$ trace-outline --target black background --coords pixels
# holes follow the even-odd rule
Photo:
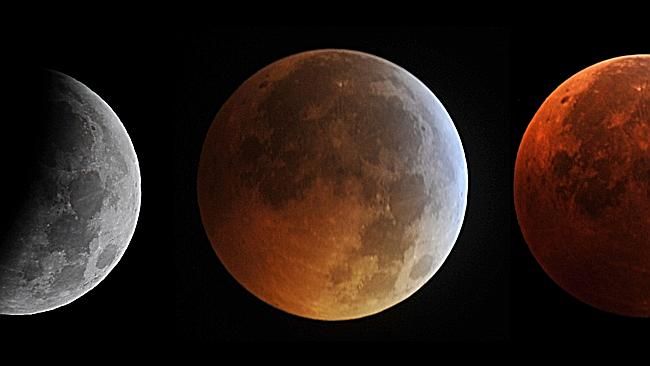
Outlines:
[[[509,31],[502,29],[453,29],[341,28],[312,29],[227,29],[199,30],[177,35],[177,41],[182,47],[179,76],[176,87],[175,180],[175,257],[176,325],[179,336],[191,338],[242,340],[416,340],[439,339],[507,339],[509,335],[509,215],[511,203],[509,185]],[[214,253],[202,227],[196,200],[196,172],[203,140],[212,121],[221,106],[240,84],[259,69],[281,58],[298,52],[322,48],[341,48],[359,50],[385,58],[403,67],[421,80],[436,94],[452,117],[461,136],[469,166],[470,186],[467,212],[459,239],[443,266],[426,285],[410,298],[391,308],[373,316],[347,322],[322,322],[289,315],[262,302],[242,288],[226,271]]]
[[[650,44],[645,36],[647,32],[639,27],[619,26],[589,27],[566,26],[553,30],[548,27],[517,29],[513,31],[512,74],[513,107],[511,137],[511,156],[509,174],[512,182],[517,149],[528,124],[547,96],[564,81],[581,70],[596,63],[613,57],[650,52]],[[511,222],[512,288],[515,295],[513,299],[513,334],[515,339],[539,338],[580,340],[593,339],[601,340],[605,339],[618,340],[629,338],[636,339],[647,334],[650,319],[624,317],[604,312],[578,301],[560,288],[545,274],[530,252],[520,232],[514,213]]]
[[[4,96],[1,101],[4,113],[2,135],[3,149],[2,159],[15,165],[28,159],[18,152],[22,142],[10,134],[11,126],[20,126],[19,131],[38,130],[33,118],[39,105],[31,105],[26,95],[19,94],[23,89],[13,89],[12,84],[23,79],[26,84],[37,68],[48,68],[62,72],[82,82],[108,103],[123,123],[135,148],[141,171],[142,197],[140,214],[134,235],[124,255],[108,276],[91,291],[69,304],[51,311],[28,316],[14,316],[0,315],[0,328],[5,336],[18,341],[34,342],[38,339],[56,343],[84,339],[97,342],[112,339],[120,342],[151,339],[155,335],[173,332],[173,326],[160,320],[172,312],[170,287],[171,239],[171,203],[169,197],[173,187],[169,178],[172,174],[168,158],[171,154],[170,131],[171,120],[164,121],[157,112],[166,104],[159,100],[160,82],[156,79],[165,68],[153,62],[154,36],[142,27],[117,28],[112,24],[94,23],[85,33],[74,27],[80,24],[63,22],[58,24],[44,24],[12,28],[3,33],[3,61],[5,65],[2,87]],[[5,185],[15,180],[2,172]],[[3,214],[7,214],[7,206],[3,205]]]
[[[22,70],[26,66],[47,67],[66,73],[90,87],[112,107],[126,127],[138,155],[142,177],[142,204],[138,225],[127,252],[109,276],[93,290],[72,303],[56,310],[31,316],[0,316],[0,329],[17,337],[39,334],[54,338],[79,337],[109,338],[116,329],[122,341],[188,338],[243,340],[358,340],[512,339],[521,341],[535,338],[584,340],[635,337],[647,331],[648,321],[608,314],[578,302],[553,283],[537,264],[522,239],[512,205],[512,177],[516,151],[525,128],[544,99],[564,80],[583,68],[610,57],[650,52],[642,27],[566,28],[552,32],[549,26],[492,28],[344,28],[204,29],[177,33],[142,27],[116,27],[112,24],[94,24],[92,32],[79,33],[73,25],[11,30],[3,33],[3,61],[15,65],[4,70]],[[435,93],[450,114],[461,137],[469,165],[470,187],[467,213],[459,239],[445,263],[431,281],[409,299],[377,315],[348,322],[322,322],[299,318],[272,308],[248,293],[227,273],[212,250],[201,225],[196,200],[196,169],[204,136],[220,106],[243,81],[259,69],[280,58],[301,51],[319,48],[348,48],[375,54],[402,66],[425,83]],[[29,123],[29,111],[14,110],[4,123]],[[3,101],[3,112],[12,109]],[[13,92],[3,84],[4,92]],[[2,157],[20,160],[20,156]]]

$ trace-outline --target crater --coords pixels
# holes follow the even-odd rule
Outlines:
[[[113,244],[111,244],[104,248],[98,257],[96,267],[100,269],[102,269],[106,267],[111,264],[114,260],[116,256],[117,252],[117,247]]]

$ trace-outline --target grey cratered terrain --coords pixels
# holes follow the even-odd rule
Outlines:
[[[198,174],[198,197],[203,224],[214,249],[226,268],[245,288],[264,301],[287,312],[309,318],[332,320],[357,318],[376,313],[402,301],[426,283],[442,265],[459,235],[467,200],[467,168],[461,141],[452,121],[440,102],[427,87],[405,70],[385,60],[364,53],[341,50],[324,50],[297,54],[271,64],[254,75],[238,88],[217,114],[204,143]]]
[[[0,314],[29,314],[47,311],[71,302],[86,293],[106,277],[122,256],[134,232],[140,205],[140,176],[136,154],[126,131],[117,116],[103,100],[84,85],[70,77],[54,71],[44,71],[39,84],[33,88],[42,87],[40,105],[36,101],[31,113],[24,112],[34,120],[21,122],[32,126],[34,136],[42,136],[30,151],[38,151],[30,166],[21,168],[31,177],[23,199],[15,205],[16,209],[12,222],[0,238]]]

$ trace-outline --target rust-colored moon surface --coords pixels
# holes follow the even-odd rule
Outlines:
[[[443,264],[459,234],[465,211],[467,194],[467,167],[459,135],[443,106],[428,88],[405,70],[381,58],[358,52],[342,50],[319,50],[290,56],[265,67],[242,84],[227,101],[214,119],[204,143],[198,171],[198,198],[202,222],[215,252],[232,276],[251,293],[267,303],[289,313],[313,319],[338,320],[358,318],[379,312],[404,300],[426,283]]]
[[[546,272],[561,288],[580,300],[602,310],[622,315],[642,317],[650,317],[650,55],[637,55],[611,59],[582,70],[559,86],[544,102],[527,128],[518,152],[515,170],[515,200],[517,216],[525,239],[535,257]]]

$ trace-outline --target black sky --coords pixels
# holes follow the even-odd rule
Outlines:
[[[421,340],[446,339],[505,339],[509,337],[509,197],[509,31],[504,29],[335,28],[301,29],[284,28],[283,29],[204,29],[177,35],[177,43],[183,45],[176,88],[175,179],[175,244],[176,328],[181,337],[211,339],[247,340]],[[201,225],[196,199],[196,170],[204,137],[219,108],[239,85],[259,69],[283,57],[303,51],[323,48],[346,48],[371,53],[393,62],[415,75],[435,93],[454,120],[464,147],[469,167],[469,200],[464,224],[458,241],[443,266],[428,284],[406,301],[374,316],[346,322],[324,322],[305,319],[284,313],[260,301],[241,287],[226,271],[214,253]]]

